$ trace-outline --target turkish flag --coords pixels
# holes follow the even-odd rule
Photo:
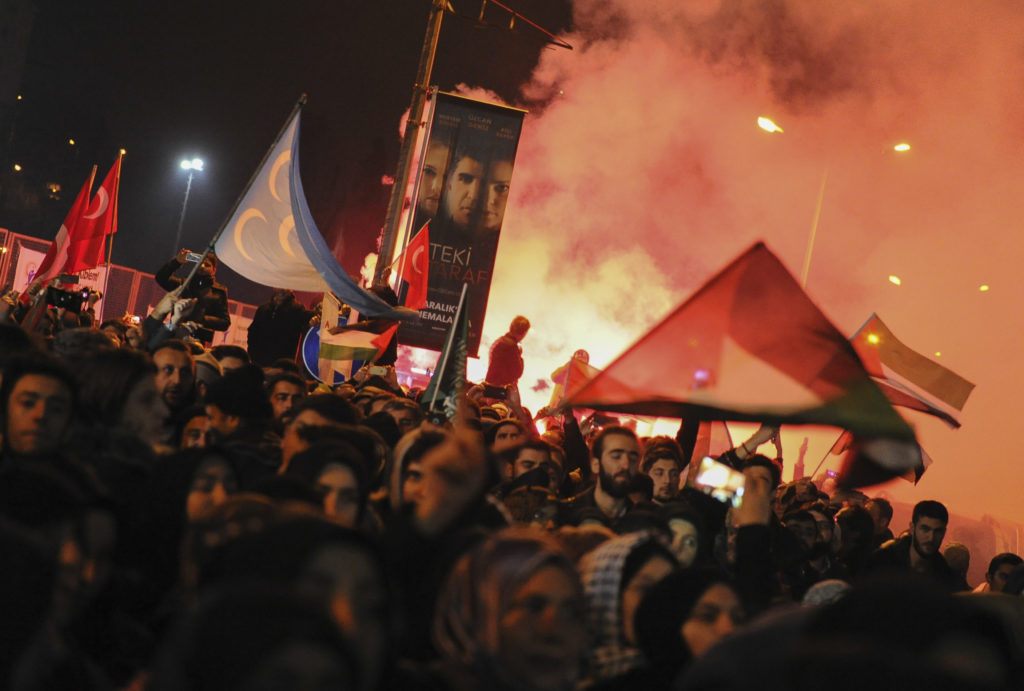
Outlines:
[[[77,234],[77,230],[89,206],[89,197],[96,170],[95,165],[72,205],[54,240],[34,276],[32,280],[40,279],[43,283],[65,271],[69,254],[70,246]]]
[[[396,262],[400,267],[400,278],[408,284],[404,306],[413,309],[420,309],[426,306],[427,302],[429,258],[430,254],[429,235],[429,222],[419,232],[406,247]]]
[[[70,274],[96,267],[104,262],[105,237],[117,231],[117,201],[121,162],[120,155],[94,196],[71,236],[68,249],[68,256],[64,271]]]

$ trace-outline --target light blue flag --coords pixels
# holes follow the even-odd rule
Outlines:
[[[313,221],[303,192],[299,171],[299,127],[300,110],[298,107],[273,145],[239,201],[215,244],[218,259],[241,275],[259,284],[302,291],[330,292],[365,316],[407,320],[418,319],[416,311],[393,307],[352,280],[339,265]]]

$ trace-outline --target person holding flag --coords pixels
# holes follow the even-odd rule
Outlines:
[[[40,318],[45,308],[45,288],[54,279],[63,274],[76,273],[93,268],[103,263],[103,253],[107,238],[117,231],[117,205],[122,156],[117,159],[95,195],[91,196],[96,170],[94,166],[71,207],[54,240],[21,299],[26,305],[35,298],[35,307],[25,320],[26,328],[31,331],[38,328]]]
[[[166,290],[170,291],[183,286],[184,280],[173,275],[183,264],[201,259],[195,278],[187,285],[182,293],[182,298],[198,300],[191,316],[191,321],[199,325],[201,330],[195,334],[201,340],[208,341],[212,339],[214,331],[226,331],[230,325],[230,316],[228,310],[228,294],[226,286],[216,281],[218,259],[212,251],[201,257],[187,249],[182,248],[177,255],[158,270],[154,277],[155,281]]]

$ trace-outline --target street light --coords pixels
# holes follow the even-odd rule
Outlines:
[[[188,175],[185,193],[178,224],[175,243],[172,249],[172,253],[176,254],[181,245],[181,239],[183,224],[190,192],[190,189],[193,176],[196,171],[202,171],[204,167],[204,162],[198,158],[194,158],[190,160],[181,160],[180,165],[181,169],[188,171]]]
[[[757,120],[758,126],[762,129],[770,133],[778,132],[779,133],[784,133],[784,130],[770,119],[761,115]]]

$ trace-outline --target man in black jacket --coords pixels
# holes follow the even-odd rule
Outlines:
[[[295,298],[294,293],[290,290],[277,288],[269,301],[258,308],[248,330],[247,348],[252,361],[263,367],[269,366],[277,360],[283,358],[294,360],[300,339],[310,326],[309,322],[315,313],[306,309]]]
[[[198,324],[201,328],[213,331],[226,331],[230,325],[230,318],[228,310],[228,294],[225,286],[216,282],[215,278],[218,262],[217,257],[210,251],[203,260],[194,278],[180,296],[185,299],[197,298],[197,303],[190,316],[190,320]],[[186,263],[190,251],[182,248],[177,256],[164,265],[155,275],[156,282],[169,292],[181,286],[184,280],[173,275],[178,269]],[[212,340],[212,334],[196,334],[200,339],[207,341]]]
[[[913,510],[909,534],[887,544],[875,551],[869,563],[871,569],[909,569],[931,577],[951,590],[958,590],[958,584],[954,573],[945,560],[940,551],[941,544],[944,538],[949,518],[948,511],[944,505],[934,500],[927,500],[917,503]]]

